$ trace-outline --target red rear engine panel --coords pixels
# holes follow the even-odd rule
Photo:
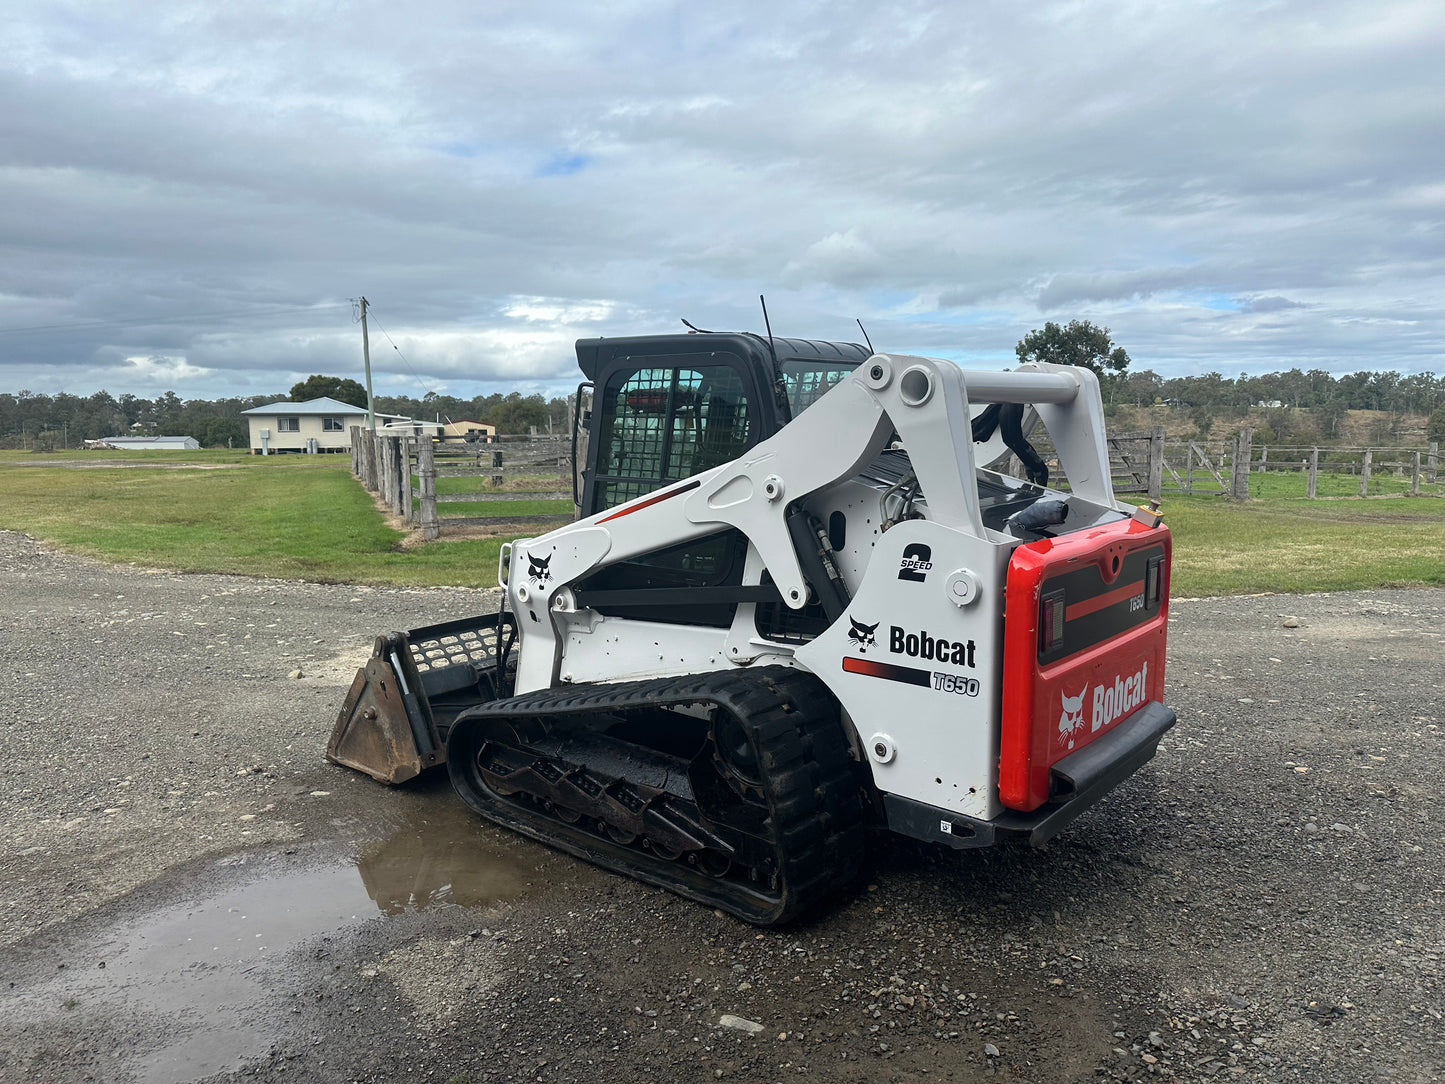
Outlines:
[[[1049,800],[1051,766],[1113,728],[1143,704],[1163,698],[1171,538],[1165,526],[1150,527],[1131,519],[1019,546],[1013,553],[1007,575],[999,777],[1000,801],[1007,807],[1027,813]]]

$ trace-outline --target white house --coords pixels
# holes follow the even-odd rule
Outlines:
[[[272,454],[286,452],[331,452],[350,451],[352,426],[366,428],[368,411],[364,408],[323,397],[300,403],[285,401],[252,408],[242,412],[247,418],[250,434],[250,446],[253,454]],[[411,422],[403,416],[379,413],[375,415],[378,428]]]

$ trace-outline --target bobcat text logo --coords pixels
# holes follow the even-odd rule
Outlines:
[[[1076,696],[1070,697],[1060,689],[1062,712],[1058,725],[1059,742],[1071,749],[1074,747],[1076,734],[1084,725],[1083,703],[1089,687],[1087,683]]]
[[[528,575],[535,583],[540,584],[552,578],[549,567],[553,555],[551,554],[544,558],[528,554],[528,560],[529,564]]]
[[[1126,678],[1116,677],[1112,685],[1100,685],[1095,687],[1093,698],[1091,718],[1091,730],[1096,731],[1123,717],[1144,703],[1148,696],[1147,683],[1147,661],[1138,672]]]
[[[917,633],[906,632],[903,628],[895,625],[890,628],[889,650],[894,653],[963,666],[975,667],[975,644],[974,640],[962,641],[953,641],[943,637],[935,637],[925,632]]]
[[[930,546],[919,543],[914,543],[906,546],[903,551],[897,578],[904,581],[926,582],[926,574],[932,567]]]
[[[851,627],[848,636],[851,643],[861,652],[866,652],[867,647],[876,645],[875,632],[878,626],[878,621],[871,625],[865,625],[850,617],[850,623]]]

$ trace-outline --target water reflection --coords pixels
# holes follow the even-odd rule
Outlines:
[[[360,858],[356,867],[367,893],[383,913],[396,914],[442,904],[476,907],[515,898],[535,874],[513,850],[504,849],[495,842],[495,831],[484,827],[475,815],[453,799],[416,818]]]
[[[48,952],[61,952],[77,966],[41,972],[44,978],[0,993],[0,1017],[39,1036],[120,1029],[127,1034],[113,1047],[130,1052],[121,1075],[145,1084],[179,1084],[233,1068],[264,1052],[280,1031],[270,999],[286,964],[302,967],[295,952],[310,941],[392,915],[439,905],[486,906],[517,897],[536,876],[525,847],[500,847],[489,830],[459,804],[441,795],[431,798],[387,839],[369,848],[355,862],[302,865],[297,858],[262,853],[222,861],[189,886],[194,896],[179,903],[130,912],[97,933]],[[20,964],[19,949],[9,963]]]

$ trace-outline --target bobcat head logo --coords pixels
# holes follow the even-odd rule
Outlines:
[[[878,621],[871,625],[864,625],[850,617],[850,623],[851,627],[848,636],[849,640],[861,652],[866,652],[867,647],[876,645],[875,631],[878,626]]]
[[[1062,713],[1058,726],[1060,744],[1067,744],[1068,749],[1073,749],[1075,733],[1084,726],[1083,705],[1088,689],[1087,683],[1075,697],[1068,697],[1061,688]]]
[[[549,567],[552,554],[544,558],[528,554],[529,567],[528,572],[529,578],[539,585],[551,579],[551,573]]]

